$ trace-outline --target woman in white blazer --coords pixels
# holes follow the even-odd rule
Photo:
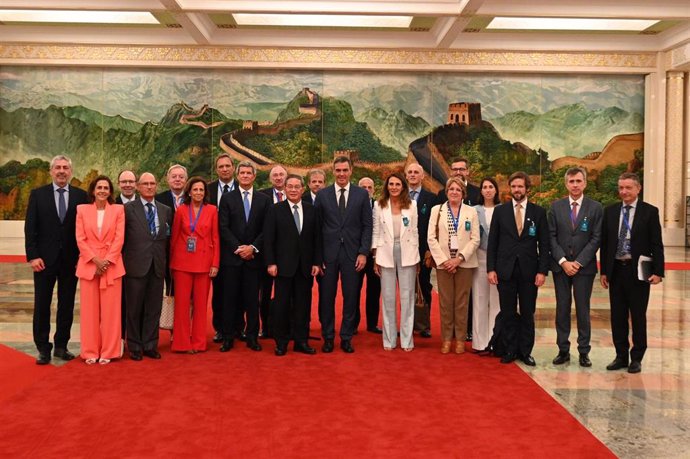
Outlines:
[[[458,177],[451,177],[446,183],[445,189],[448,201],[432,208],[428,229],[428,242],[430,251],[437,266],[436,271],[440,304],[441,332],[442,340],[441,353],[446,354],[450,352],[453,335],[456,340],[454,351],[459,355],[465,352],[465,337],[467,332],[468,302],[474,271],[478,264],[476,252],[480,242],[479,223],[476,210],[462,202],[466,194],[466,186]]]
[[[383,310],[383,348],[389,352],[396,347],[397,332],[396,303],[396,278],[400,291],[400,337],[401,347],[408,352],[413,350],[413,336],[415,289],[415,281],[419,260],[419,248],[416,203],[410,199],[408,185],[401,173],[393,173],[385,181],[382,198],[374,204],[372,248],[375,263],[374,270],[381,278],[381,283]]]

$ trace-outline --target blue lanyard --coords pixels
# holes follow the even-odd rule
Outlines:
[[[198,213],[195,219],[193,219],[192,212],[192,207],[191,202],[188,207],[189,212],[190,228],[191,233],[193,234],[195,230],[195,228],[199,219],[203,209],[203,204],[201,205]]]
[[[454,228],[456,233],[457,233],[459,221],[459,219],[461,207],[459,208],[457,217],[454,216],[451,208],[449,204],[448,208],[449,212],[450,212]]]

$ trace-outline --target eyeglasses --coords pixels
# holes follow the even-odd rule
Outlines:
[[[460,167],[456,168],[452,168],[451,170],[454,172],[460,172],[467,171],[468,169],[464,167]]]
[[[119,183],[124,184],[133,184],[136,182],[133,180],[120,180]]]
[[[284,187],[288,190],[298,190],[302,188],[302,186],[300,185],[287,185]]]

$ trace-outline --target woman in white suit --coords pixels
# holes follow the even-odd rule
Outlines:
[[[467,328],[469,294],[472,284],[473,274],[478,265],[476,251],[480,242],[479,223],[476,210],[462,202],[466,194],[466,186],[458,177],[451,177],[446,183],[445,191],[448,201],[440,205],[434,206],[431,211],[428,232],[428,242],[430,251],[437,266],[436,271],[440,304],[441,332],[442,340],[441,353],[446,354],[450,352],[453,336],[456,340],[454,351],[458,354],[465,353],[465,339]]]
[[[372,248],[375,263],[374,270],[381,278],[381,283],[383,310],[383,348],[389,352],[396,347],[397,332],[396,303],[396,278],[400,291],[400,337],[401,347],[408,352],[413,350],[413,336],[415,289],[415,281],[419,260],[419,248],[416,203],[410,199],[408,185],[401,173],[393,173],[385,181],[382,198],[374,204]]]

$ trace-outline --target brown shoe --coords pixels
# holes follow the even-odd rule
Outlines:
[[[465,343],[462,341],[457,339],[454,351],[457,354],[463,354],[465,351]]]
[[[451,345],[451,341],[443,341],[442,344],[441,349],[441,353],[444,354],[448,354],[450,351]]]

